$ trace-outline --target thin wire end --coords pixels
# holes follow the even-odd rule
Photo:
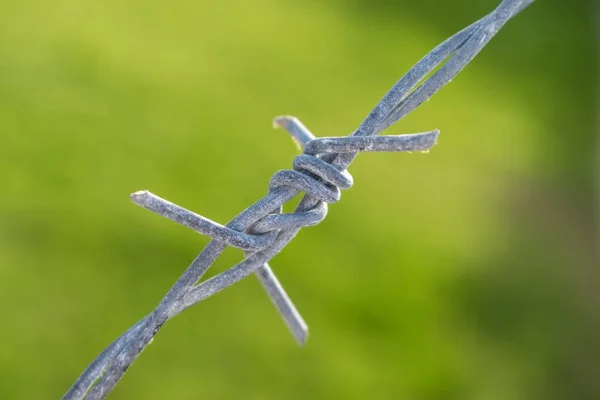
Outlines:
[[[291,116],[279,116],[273,119],[273,126],[276,128],[282,128],[290,134],[298,148],[300,152],[307,143],[316,138],[302,123],[298,118]]]
[[[309,333],[308,327],[306,327],[302,335],[294,335],[294,337],[299,347],[304,347],[308,341]]]
[[[273,119],[273,128],[277,129],[278,128],[288,129],[292,123],[297,122],[298,121],[296,117],[290,116],[278,116]]]
[[[144,199],[148,198],[148,197],[151,193],[147,190],[140,190],[130,194],[130,198],[134,203],[138,205],[142,205]]]

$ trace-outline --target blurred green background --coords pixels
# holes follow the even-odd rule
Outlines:
[[[356,182],[319,226],[305,229],[271,264],[312,329],[307,347],[298,348],[253,276],[169,321],[112,394],[111,399],[332,399],[600,399],[598,328],[600,301],[595,200],[596,95],[598,67],[592,1],[539,0],[509,23],[465,71],[430,101],[390,129],[389,133],[408,133],[440,128],[443,134],[430,154],[361,154],[350,169]],[[258,0],[253,1],[23,0],[0,3],[0,399],[59,399],[88,363],[125,329],[150,311],[209,240],[132,204],[127,194],[144,188],[223,224],[266,193],[268,180],[275,170],[289,168],[297,151],[285,132],[272,130],[271,118],[283,114],[297,115],[318,137],[349,134],[396,80],[436,44],[493,9],[499,0],[342,1]],[[208,274],[219,272],[241,259],[241,251],[229,250]]]

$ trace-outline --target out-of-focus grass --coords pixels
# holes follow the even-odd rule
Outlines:
[[[356,183],[320,226],[305,230],[271,263],[312,328],[308,347],[298,350],[253,277],[197,306],[169,323],[120,384],[111,398],[334,398],[501,399],[595,398],[597,393],[590,363],[599,348],[588,339],[597,321],[591,317],[597,309],[592,196],[592,86],[588,80],[595,70],[584,3],[570,4],[547,0],[533,6],[509,25],[456,81],[390,131],[399,133],[441,128],[440,144],[429,154],[362,154],[351,168]],[[400,75],[437,43],[491,9],[495,2],[462,1],[442,16],[427,9],[439,1],[415,3],[315,2],[261,0],[252,2],[54,1],[0,2],[0,302],[3,318],[0,352],[0,398],[57,398],[102,348],[151,309],[208,240],[132,205],[126,195],[142,187],[223,223],[264,194],[272,172],[289,167],[296,150],[285,133],[271,130],[270,119],[277,114],[296,114],[319,136],[348,134]],[[241,255],[231,249],[214,269],[230,267]]]

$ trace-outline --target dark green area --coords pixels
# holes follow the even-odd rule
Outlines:
[[[121,382],[110,398],[243,399],[347,398],[366,399],[597,399],[600,395],[598,376],[598,262],[595,205],[595,146],[597,59],[592,1],[540,0],[509,23],[459,78],[391,130],[395,134],[441,129],[439,144],[428,154],[361,154],[350,169],[356,182],[319,226],[304,230],[271,264],[312,328],[307,347],[298,349],[253,276],[170,321]],[[439,42],[493,9],[497,1],[278,1],[272,0],[204,2],[26,0],[0,3],[0,301],[2,320],[0,355],[0,399],[58,399],[97,353],[156,304],[208,240],[131,204],[128,193],[144,188],[223,224],[266,193],[269,176],[278,169],[289,168],[297,150],[283,131],[272,131],[270,119],[285,113],[297,116],[318,136],[348,135],[399,77]],[[208,274],[213,275],[240,260],[241,252],[229,250]]]

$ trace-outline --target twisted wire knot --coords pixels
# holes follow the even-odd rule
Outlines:
[[[306,211],[283,214],[281,206],[277,213],[267,215],[256,222],[247,232],[258,234],[265,234],[284,229],[295,229],[318,224],[325,218],[328,209],[327,205],[339,201],[341,196],[341,190],[349,189],[353,184],[353,178],[347,170],[340,170],[331,164],[332,157],[327,161],[322,157],[327,154],[338,153],[351,153],[365,151],[426,151],[435,144],[440,131],[435,130],[430,132],[408,135],[375,136],[363,137],[352,136],[348,137],[329,137],[313,139],[306,142],[303,154],[296,156],[293,162],[293,170],[280,170],[273,175],[269,183],[269,192],[285,185],[294,188],[318,200],[315,206]],[[286,121],[285,127],[290,128],[297,120]],[[291,134],[296,137],[294,129],[288,129]],[[280,122],[287,117],[279,117]]]
[[[328,209],[327,204],[339,201],[341,194],[340,189],[349,189],[353,183],[353,177],[345,170],[341,171],[316,155],[305,153],[295,157],[292,170],[280,170],[273,175],[269,183],[269,192],[283,186],[290,186],[315,198],[319,201],[307,211],[282,214],[281,206],[276,214],[270,214],[262,218],[252,225],[248,231],[254,233],[264,233],[287,229],[295,229],[315,225],[319,223],[326,217]]]
[[[375,136],[326,137],[317,139],[306,135],[300,140],[297,132],[288,125],[289,132],[305,146],[304,152],[296,157],[293,162],[293,169],[277,171],[272,177],[269,183],[269,192],[282,187],[291,187],[318,200],[315,206],[304,212],[282,213],[282,203],[268,214],[259,218],[244,231],[239,231],[220,224],[161,198],[147,191],[134,192],[131,197],[136,204],[230,246],[247,251],[257,251],[267,248],[276,240],[278,231],[312,226],[321,222],[327,214],[329,204],[339,201],[342,189],[349,189],[353,184],[353,179],[347,170],[340,170],[331,164],[335,154],[383,151],[426,151],[434,145],[439,134],[438,130],[423,133],[403,135]]]

